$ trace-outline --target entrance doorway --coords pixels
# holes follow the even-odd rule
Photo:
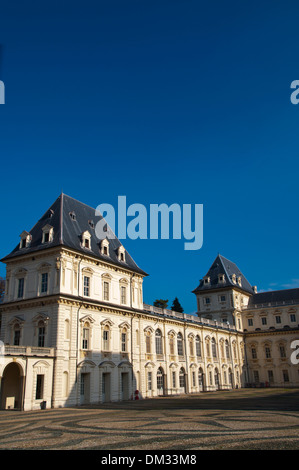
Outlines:
[[[111,401],[111,398],[110,381],[111,383],[110,376],[112,374],[108,373],[103,373],[102,376],[102,400],[103,402],[107,402]]]
[[[127,372],[123,373],[121,373],[121,400],[129,400],[129,373]]]
[[[22,394],[23,382],[23,377],[21,374],[21,369],[17,363],[10,363],[5,367],[2,378],[1,385],[1,409],[22,409],[22,400],[23,392]]]

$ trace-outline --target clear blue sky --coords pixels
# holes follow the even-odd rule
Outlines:
[[[118,195],[126,195],[128,203],[204,204],[204,245],[198,252],[184,251],[182,241],[126,240],[124,244],[139,266],[151,275],[144,282],[144,301],[151,304],[156,298],[172,299],[177,295],[187,313],[194,311],[196,306],[193,290],[219,253],[235,262],[251,283],[264,290],[299,286],[298,233],[299,107],[290,102],[291,82],[299,78],[299,7],[297,1],[199,1],[156,0],[30,1],[2,0],[0,14],[0,42],[2,46],[0,78],[6,85],[6,104],[0,106],[1,204],[1,258],[13,249],[24,229],[29,230],[62,191],[94,207],[101,203],[116,204]],[[6,275],[2,264],[0,275]]]

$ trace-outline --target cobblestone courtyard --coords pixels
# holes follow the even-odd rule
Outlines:
[[[106,450],[188,450],[259,449],[263,450],[274,449],[299,449],[299,390],[269,389],[245,389],[223,392],[214,392],[182,397],[164,397],[130,402],[112,403],[90,407],[70,408],[24,412],[14,411],[0,411],[0,449],[49,450],[53,449],[70,450],[77,449]]]

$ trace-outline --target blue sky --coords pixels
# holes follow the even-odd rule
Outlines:
[[[19,234],[25,229],[29,230],[62,191],[94,207],[102,203],[116,204],[118,195],[126,195],[128,204],[204,204],[204,244],[199,251],[185,251],[181,240],[123,240],[124,245],[142,269],[151,275],[144,281],[144,301],[151,304],[156,298],[179,299],[186,312],[194,312],[196,305],[193,290],[219,253],[235,262],[250,282],[262,290],[299,287],[298,234],[299,107],[290,103],[291,82],[299,78],[299,10],[297,1],[164,1],[48,1],[1,1],[0,27],[1,60],[0,77],[6,88],[6,104],[0,106],[1,206],[1,233],[0,256],[5,256],[19,242]],[[5,266],[0,266],[0,275],[5,276]]]

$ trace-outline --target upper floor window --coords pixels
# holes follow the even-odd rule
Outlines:
[[[281,323],[281,316],[277,315],[279,316],[274,317],[276,318],[276,323],[279,324]]]
[[[158,329],[155,334],[156,353],[157,355],[161,355],[163,354],[162,343],[162,334],[160,330]]]
[[[267,318],[266,317],[262,317],[262,325],[267,325]]]
[[[32,238],[30,234],[26,231],[23,231],[21,235],[20,236],[20,243],[19,248],[22,249],[23,249],[29,246]]]
[[[90,295],[90,277],[88,276],[84,276],[84,296],[85,296],[89,297]]]
[[[252,318],[248,318],[248,326],[253,326],[253,319]]]
[[[180,356],[184,356],[183,339],[182,334],[180,333],[178,333],[177,338],[177,347],[178,355]]]
[[[104,294],[103,296],[104,300],[109,300],[109,282],[105,281],[104,281],[103,285],[104,289]]]
[[[271,358],[271,352],[270,347],[266,346],[265,348],[265,352],[266,358]]]
[[[44,321],[40,321],[38,324],[38,347],[44,347],[45,345],[45,325]]]
[[[201,344],[199,336],[196,336],[196,355],[197,357],[201,357]]]
[[[280,350],[280,356],[281,358],[285,358],[286,357],[286,353],[285,348],[282,344],[279,348]]]
[[[230,359],[230,349],[228,340],[225,341],[225,342],[226,358],[229,359]]]
[[[213,337],[211,342],[212,346],[212,354],[213,358],[217,358],[216,342],[214,338]]]
[[[53,227],[48,224],[42,228],[42,233],[43,231],[42,238],[42,243],[49,243],[53,241],[54,234],[54,230]]]
[[[24,294],[24,278],[19,278],[18,281],[18,298],[23,298]]]
[[[82,247],[87,249],[90,250],[91,248],[91,235],[88,231],[84,231],[86,232],[83,232],[81,238],[82,236]]]
[[[82,332],[82,349],[84,350],[88,350],[89,348],[89,333],[90,329],[89,328],[89,324],[86,322],[84,325]]]
[[[102,255],[109,256],[109,243],[108,238],[107,240],[106,238],[102,240],[101,245],[101,250],[100,250]]]
[[[46,272],[47,273],[42,273],[41,276],[41,293],[47,293],[48,291],[48,273]]]
[[[109,351],[110,345],[109,336],[110,338],[110,331],[108,326],[105,326],[103,330],[103,350],[105,351]]]
[[[125,286],[121,286],[121,302],[122,304],[126,304],[126,288]]]
[[[296,322],[296,315],[295,314],[291,314],[290,317],[290,321],[292,322]]]
[[[205,300],[205,304],[207,305],[211,303],[211,301],[210,297],[206,297]]]
[[[21,333],[20,325],[19,324],[15,324],[14,328],[13,345],[18,346],[20,345],[20,341]]]
[[[123,246],[120,246],[118,249],[118,260],[124,262],[125,260],[125,250]]]

